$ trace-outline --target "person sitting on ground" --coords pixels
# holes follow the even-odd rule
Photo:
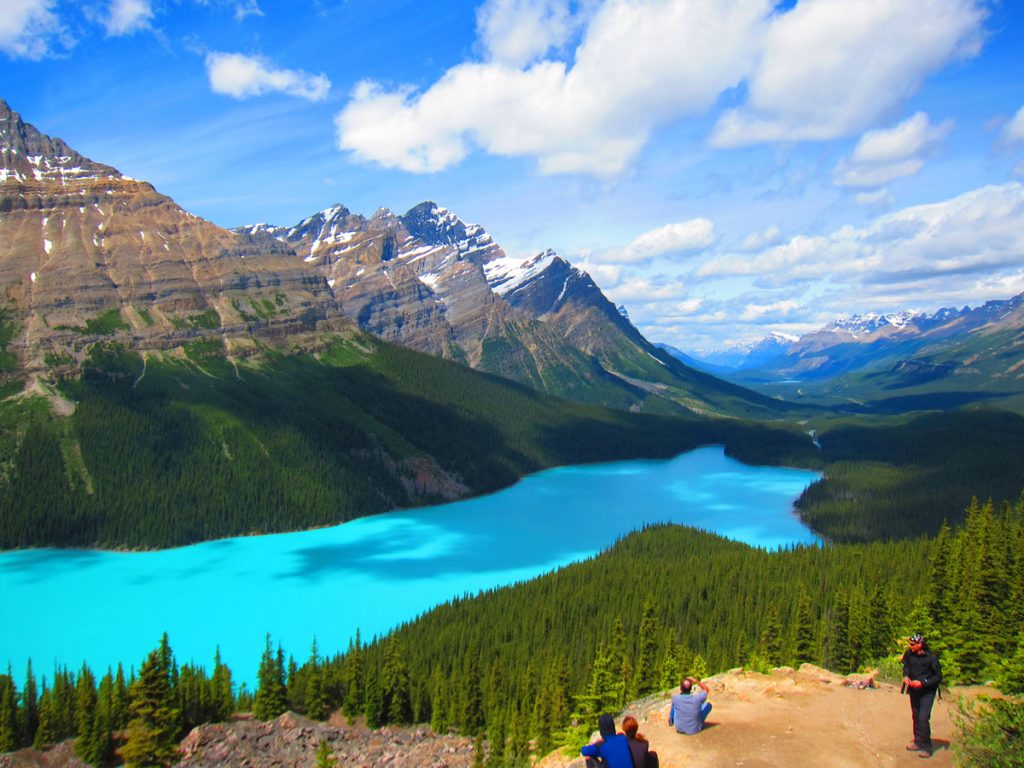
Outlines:
[[[632,758],[634,768],[658,768],[659,764],[657,753],[649,749],[649,743],[645,737],[638,732],[639,723],[632,715],[626,715],[622,721],[622,729],[627,738]]]
[[[587,758],[586,765],[590,768],[601,765],[610,768],[633,768],[633,761],[627,738],[624,734],[616,734],[614,720],[612,714],[602,714],[598,722],[600,737],[599,739],[581,748],[581,755]]]
[[[687,677],[681,682],[680,693],[673,695],[668,721],[670,725],[674,724],[677,732],[693,735],[699,732],[704,726],[707,717],[713,706],[707,701],[709,689],[706,684],[692,677]],[[702,690],[692,692],[695,683]]]

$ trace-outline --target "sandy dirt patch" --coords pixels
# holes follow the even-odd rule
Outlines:
[[[951,748],[956,732],[952,717],[959,695],[975,696],[984,689],[953,689],[936,702],[931,718],[934,755],[927,761],[904,749],[912,737],[909,701],[896,684],[878,683],[876,688],[859,688],[844,683],[860,681],[864,676],[843,677],[806,664],[798,671],[782,669],[768,676],[737,670],[706,679],[713,708],[705,730],[695,736],[678,735],[667,722],[670,692],[640,702],[626,712],[638,718],[641,730],[659,755],[662,768],[715,767],[759,768],[778,765],[788,768],[884,768],[915,765],[954,766]],[[559,768],[582,765],[578,759],[552,755],[540,763],[545,768]]]

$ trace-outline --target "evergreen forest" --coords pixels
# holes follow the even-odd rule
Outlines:
[[[755,669],[812,662],[844,673],[871,664],[896,677],[905,636],[922,630],[941,657],[947,683],[994,680],[1009,698],[975,717],[968,746],[977,752],[1020,749],[1019,728],[1024,686],[1024,494],[1016,504],[971,501],[961,525],[944,525],[937,536],[869,543],[795,547],[769,552],[681,526],[656,526],[631,534],[600,555],[526,583],[449,602],[381,638],[354,639],[345,653],[324,659],[314,643],[298,659],[266,638],[255,691],[233,685],[231,672],[214,653],[212,669],[177,663],[166,635],[135,671],[57,668],[40,679],[30,664],[20,689],[11,672],[0,676],[0,752],[75,737],[75,752],[95,767],[121,760],[129,767],[172,764],[176,742],[195,724],[222,720],[238,709],[268,720],[290,709],[319,720],[338,708],[348,717],[365,717],[368,725],[428,723],[438,732],[457,731],[487,741],[492,765],[527,766],[532,756],[586,740],[598,712],[617,711],[630,701],[674,686],[683,675],[701,676],[740,665]]]
[[[722,444],[728,455],[746,462],[817,469],[824,475],[797,503],[805,523],[830,541],[859,542],[937,534],[943,519],[960,522],[980,477],[997,499],[1015,495],[1024,463],[1024,416],[985,408],[897,417],[837,417],[819,414],[805,424],[752,422],[744,419],[633,413],[555,399],[506,380],[355,333],[334,338],[316,351],[283,354],[267,347],[247,358],[228,357],[220,341],[196,341],[174,354],[140,354],[115,343],[93,344],[81,374],[55,379],[51,393],[74,409],[70,416],[55,416],[49,400],[35,395],[0,400],[0,548],[37,546],[159,549],[228,536],[312,528],[382,511],[442,502],[504,488],[528,473],[556,465],[636,458],[665,458],[700,445]]]

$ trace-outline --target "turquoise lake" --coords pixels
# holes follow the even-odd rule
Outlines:
[[[634,461],[559,468],[540,472],[499,493],[456,503],[372,516],[338,526],[302,532],[220,540],[176,549],[138,553],[40,549],[0,553],[0,669],[10,662],[19,685],[30,656],[36,676],[51,678],[55,662],[77,669],[84,660],[100,675],[119,661],[136,668],[166,630],[179,663],[194,662],[211,670],[216,645],[238,681],[253,682],[267,632],[301,663],[308,657],[314,636],[323,655],[345,650],[357,627],[367,640],[452,597],[525,580],[598,553],[629,532],[653,523],[670,522],[694,526],[765,548],[819,541],[795,516],[792,502],[820,475],[805,470],[748,466],[726,457],[721,447],[706,447],[664,461]]]

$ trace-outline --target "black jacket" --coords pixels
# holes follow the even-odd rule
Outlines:
[[[909,650],[904,653],[902,659],[903,675],[913,680],[920,680],[924,690],[936,688],[942,681],[942,674],[940,664],[936,655],[926,648],[923,654],[918,655]]]

